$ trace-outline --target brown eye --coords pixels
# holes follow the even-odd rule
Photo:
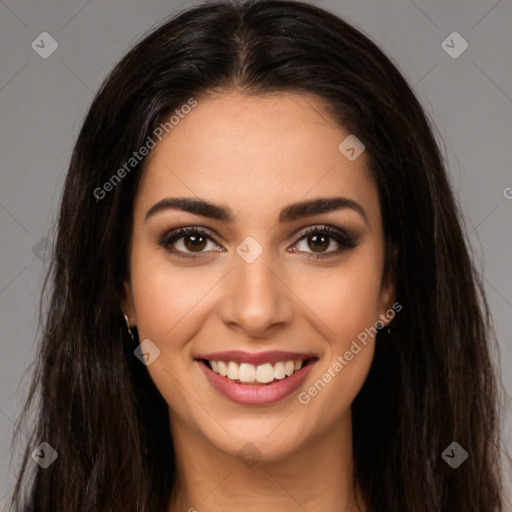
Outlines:
[[[307,236],[308,246],[315,252],[322,252],[329,247],[329,242],[330,244],[329,237],[322,235]]]
[[[199,235],[187,235],[182,237],[184,241],[184,245],[187,250],[200,252],[205,248],[207,240],[205,236]]]
[[[165,248],[165,250],[179,257],[192,258],[198,257],[205,252],[209,242],[211,242],[212,250],[218,250],[219,246],[214,238],[210,233],[198,228],[181,228],[164,235],[158,240],[158,244]]]
[[[296,244],[298,247],[304,239],[307,250],[302,250],[299,246],[298,251],[307,253],[312,258],[325,258],[338,255],[348,249],[357,247],[356,237],[340,229],[329,226],[308,228],[302,235]],[[333,241],[335,245],[334,250],[327,250]]]

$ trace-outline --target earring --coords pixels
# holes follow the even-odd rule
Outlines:
[[[391,334],[391,330],[389,327],[387,330],[387,334],[390,335]]]
[[[126,314],[124,312],[123,315],[126,323],[127,329],[131,338],[132,338],[133,342],[136,343],[136,341],[134,337],[133,333],[129,325],[129,320]]]

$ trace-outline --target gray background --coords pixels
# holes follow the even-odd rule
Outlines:
[[[1,316],[0,331],[0,505],[3,511],[13,484],[18,461],[16,452],[11,465],[11,434],[28,387],[30,371],[36,348],[38,298],[47,262],[43,256],[51,224],[55,218],[62,186],[73,144],[88,106],[105,75],[127,50],[131,43],[167,15],[197,3],[193,1],[151,0],[84,0],[58,1],[0,0],[0,156],[0,218],[1,228],[0,305]],[[501,349],[503,380],[507,393],[504,402],[504,440],[512,451],[512,401],[507,402],[512,395],[512,306],[511,251],[512,175],[512,75],[510,62],[512,42],[512,3],[508,0],[318,0],[313,2],[338,14],[370,36],[395,62],[412,85],[437,129],[447,160],[452,184],[458,197],[477,264],[482,269]],[[41,58],[31,47],[32,42],[45,30],[58,42],[58,49],[47,59]],[[454,60],[440,45],[455,30],[469,43],[468,49]],[[459,49],[459,42],[447,43]]]

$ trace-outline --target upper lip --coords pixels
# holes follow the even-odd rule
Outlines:
[[[259,365],[267,363],[274,364],[279,361],[300,360],[302,361],[307,359],[316,358],[315,354],[280,351],[271,351],[256,353],[251,353],[243,351],[234,351],[225,351],[206,354],[197,356],[196,359],[205,359],[211,361],[232,361],[239,364],[243,363],[247,363],[255,365]]]

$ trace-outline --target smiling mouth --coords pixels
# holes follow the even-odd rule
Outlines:
[[[307,366],[315,362],[318,358],[308,358],[310,359],[298,360],[277,361],[274,365],[269,362],[263,364],[255,365],[248,363],[239,363],[232,361],[228,361],[201,359],[200,361],[205,365],[213,372],[237,384],[254,385],[269,385],[288,378],[297,373]]]

